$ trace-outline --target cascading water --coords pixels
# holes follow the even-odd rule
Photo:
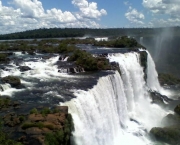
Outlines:
[[[107,56],[112,63],[114,61],[118,63],[121,71],[121,77],[118,72],[99,79],[97,84],[91,89],[87,91],[77,90],[74,94],[78,97],[67,102],[62,105],[68,105],[70,112],[73,116],[75,127],[74,138],[74,142],[78,145],[134,145],[136,144],[141,145],[145,145],[154,144],[147,138],[147,132],[153,127],[159,125],[162,118],[166,113],[159,106],[151,104],[149,95],[147,89],[145,85],[143,69],[140,65],[139,60],[139,53],[128,53],[124,54],[114,54]]]
[[[160,85],[158,80],[158,76],[157,72],[155,68],[155,64],[149,52],[147,51],[146,51],[148,55],[147,60],[147,86],[152,90],[162,93],[162,89],[163,90]]]

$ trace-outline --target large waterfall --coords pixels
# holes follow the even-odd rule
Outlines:
[[[69,106],[69,110],[73,117],[75,126],[75,130],[73,136],[75,144],[80,145],[148,145],[153,144],[147,135],[149,130],[153,127],[159,125],[161,120],[165,113],[159,106],[152,104],[148,93],[148,89],[145,82],[144,77],[143,69],[140,64],[139,59],[139,54],[134,52],[129,53],[121,54],[112,54],[108,56],[109,60],[112,62],[118,62],[120,69],[120,73],[116,71],[115,73],[110,75],[99,78],[97,85],[87,91],[78,90],[73,93],[78,97],[64,104]],[[153,64],[148,67],[154,67],[149,69],[155,69]]]

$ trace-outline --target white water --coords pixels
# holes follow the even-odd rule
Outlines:
[[[119,64],[122,76],[121,77],[117,71],[114,75],[109,75],[105,77],[101,77],[98,81],[97,85],[91,89],[87,91],[79,90],[75,92],[76,98],[64,104],[69,106],[69,110],[73,117],[75,125],[74,140],[77,145],[148,145],[153,144],[147,136],[147,133],[152,127],[160,125],[161,118],[167,114],[159,106],[151,104],[149,95],[147,91],[147,87],[145,86],[144,75],[143,70],[139,63],[139,55],[136,53],[128,53],[124,54],[115,54],[107,56],[111,62],[115,61]]]
[[[29,90],[33,89],[36,84],[38,81],[39,80],[41,82],[50,82],[54,80],[60,81],[65,78],[74,78],[79,76],[68,75],[67,72],[62,73],[58,72],[58,67],[56,64],[59,60],[59,56],[54,56],[49,59],[42,59],[41,56],[43,54],[37,54],[34,56],[23,54],[20,52],[16,52],[15,54],[18,58],[22,58],[23,61],[20,61],[19,64],[14,63],[13,61],[3,69],[0,69],[0,77],[5,77],[9,75],[11,75],[19,77],[21,80],[21,84],[25,86],[26,88],[19,89],[11,88],[12,87],[8,84],[0,84],[1,86],[0,91],[1,89],[0,95],[5,95],[12,96],[17,92],[25,91],[28,87]],[[19,68],[18,68],[20,65],[25,66],[27,66],[31,68],[32,69],[24,72],[21,72]],[[36,82],[33,80],[37,80]],[[65,61],[67,58],[64,60]]]
[[[155,67],[155,64],[149,52],[147,50],[146,52],[148,53],[147,62],[147,86],[152,90],[162,93],[163,90],[159,83],[158,79],[158,75]]]

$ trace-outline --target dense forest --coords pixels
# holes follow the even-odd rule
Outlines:
[[[169,27],[167,28],[117,28],[99,29],[81,28],[52,28],[48,29],[44,28],[33,30],[29,30],[24,32],[20,32],[8,34],[4,34],[0,35],[0,40],[17,39],[27,39],[46,38],[54,38],[65,37],[63,38],[72,37],[81,37],[85,36],[92,37],[101,37],[106,36],[111,37],[115,37],[127,35],[134,36],[151,36],[155,34],[159,33],[165,30],[172,31],[176,33],[173,35],[180,35],[180,27]]]

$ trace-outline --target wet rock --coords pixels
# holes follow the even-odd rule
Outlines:
[[[68,73],[76,73],[75,69],[73,68],[69,68],[68,71]]]
[[[159,93],[155,91],[149,90],[150,95],[152,100],[152,104],[153,103],[161,105],[165,105],[165,102],[167,102],[167,103],[172,101],[173,100],[164,95],[162,95]]]
[[[174,112],[178,114],[179,116],[180,114],[180,104],[176,106],[174,110]]]
[[[31,70],[31,68],[27,66],[22,66],[18,67],[20,70],[22,72],[26,71]]]
[[[8,77],[1,78],[1,81],[4,83],[9,83],[12,87],[16,87],[21,85],[21,81],[18,77],[12,76],[6,76]]]
[[[61,55],[59,58],[60,61],[64,61],[68,56],[69,55]]]
[[[52,56],[44,56],[41,58],[46,60],[52,58]]]
[[[69,68],[67,72],[70,73],[79,73],[84,72],[84,68],[83,68],[79,66],[75,66],[77,67],[73,67]]]
[[[162,121],[162,125],[166,126],[179,125],[180,125],[180,116],[176,114],[168,114],[168,115],[164,117]]]
[[[180,143],[180,127],[178,126],[173,126],[169,127],[162,128],[158,127],[155,127],[150,130],[150,134],[158,141],[159,141],[173,145],[175,145],[179,143]]]
[[[144,76],[145,81],[147,77],[146,69],[147,71],[147,59],[148,55],[146,51],[139,51],[140,57],[140,61],[142,68],[143,66]]]
[[[27,53],[30,55],[34,55],[37,54],[33,51],[28,51]]]

